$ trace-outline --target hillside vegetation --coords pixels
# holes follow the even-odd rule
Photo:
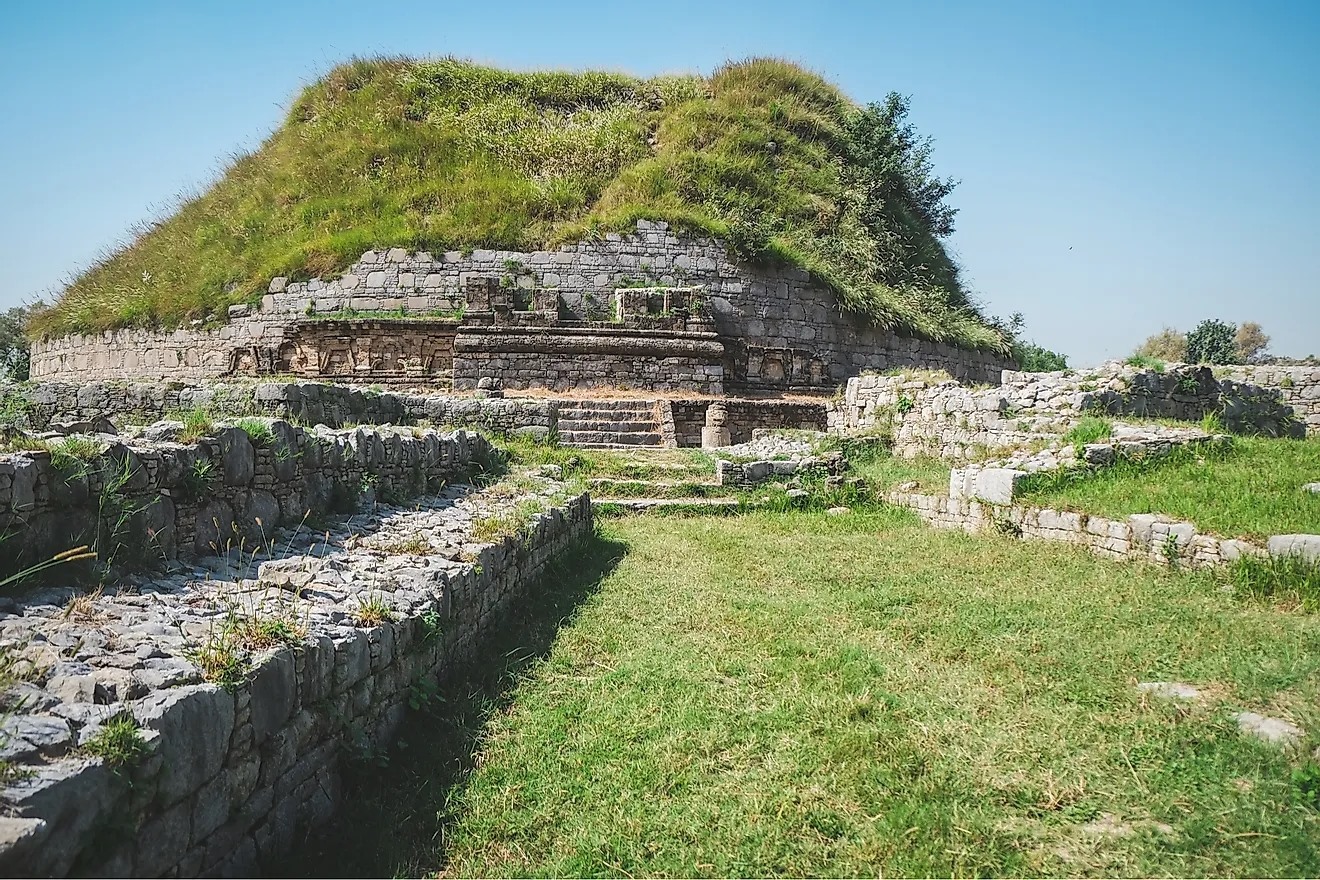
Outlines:
[[[280,127],[258,150],[235,161],[211,188],[72,281],[52,308],[32,320],[32,331],[45,336],[126,326],[170,326],[259,298],[271,276],[332,277],[370,248],[397,247],[435,251],[477,248],[534,249],[631,228],[638,219],[665,220],[682,232],[717,235],[745,258],[798,264],[838,293],[844,306],[883,327],[934,339],[1007,351],[1007,339],[981,318],[941,240],[951,232],[954,211],[943,202],[954,184],[932,174],[929,144],[906,123],[907,103],[898,96],[860,108],[822,78],[781,60],[757,59],[726,65],[707,77],[662,77],[645,80],[609,73],[508,72],[453,60],[375,59],[345,63],[302,92]]]

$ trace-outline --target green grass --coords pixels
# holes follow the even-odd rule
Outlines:
[[[1304,492],[1301,487],[1320,478],[1320,439],[1289,440],[1239,436],[1220,451],[1186,448],[1154,462],[1121,461],[1112,467],[1043,475],[1031,481],[1021,497],[1024,503],[1118,518],[1137,513],[1160,513],[1195,523],[1201,530],[1223,537],[1263,538],[1273,534],[1320,533],[1320,495]]]
[[[1320,733],[1320,617],[1285,613],[1234,600],[1212,576],[1106,562],[1069,548],[926,530],[904,511],[838,516],[810,514],[610,521],[587,555],[569,561],[480,667],[483,677],[451,687],[452,701],[404,731],[407,744],[386,770],[366,768],[323,846],[298,854],[297,872],[350,875],[541,876],[1314,875],[1320,868],[1320,814],[1310,805],[1315,735],[1293,756],[1239,735],[1227,713],[1245,708],[1283,716]],[[1176,705],[1135,691],[1142,680],[1179,680],[1203,688],[1206,702]],[[1132,832],[1125,837],[1094,832],[1108,815]]]
[[[747,258],[796,264],[835,291],[849,309],[884,327],[936,339],[1008,352],[1008,339],[982,320],[942,242],[952,229],[952,210],[942,203],[953,184],[932,175],[929,144],[905,122],[907,104],[898,96],[864,109],[823,79],[788,62],[763,58],[727,64],[709,75],[640,79],[610,73],[508,72],[448,59],[383,58],[342,64],[298,95],[280,128],[253,153],[236,158],[208,191],[184,200],[173,215],[142,227],[134,242],[80,274],[30,328],[40,336],[129,326],[176,326],[185,319],[218,317],[229,304],[258,301],[271,277],[334,276],[371,248],[398,247],[438,251],[479,248],[536,249],[634,227],[638,219],[666,220],[681,232],[717,235]]]
[[[183,428],[179,437],[181,442],[189,443],[198,441],[213,434],[215,430],[214,422],[210,412],[203,408],[195,407],[184,411],[172,413],[167,417],[172,420],[182,422]]]
[[[891,455],[881,444],[868,444],[864,446],[846,449],[849,476],[860,477],[880,492],[895,490],[901,484],[915,481],[918,485],[918,491],[930,494],[947,494],[951,467],[947,461],[932,457],[923,457],[907,459]]]
[[[1096,416],[1083,416],[1063,437],[1063,443],[1081,446],[1109,438],[1113,431],[1113,423],[1107,420]]]
[[[82,748],[88,754],[101,758],[108,766],[115,768],[135,765],[146,753],[146,746],[138,724],[131,714],[124,713],[106,722],[86,743]]]
[[[1310,613],[1320,612],[1320,562],[1308,561],[1298,555],[1281,557],[1260,557],[1244,556],[1234,563],[1231,570],[1232,580],[1239,595],[1283,607],[1297,608]]]

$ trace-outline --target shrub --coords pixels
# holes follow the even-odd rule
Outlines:
[[[1148,337],[1136,351],[1134,357],[1150,358],[1163,362],[1186,362],[1188,358],[1188,348],[1186,335],[1172,328],[1165,327],[1158,333]]]
[[[1232,364],[1238,362],[1235,325],[1213,319],[1208,319],[1203,321],[1187,334],[1187,358],[1189,362],[1211,364]]]

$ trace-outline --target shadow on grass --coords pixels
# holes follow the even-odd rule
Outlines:
[[[515,610],[469,665],[448,677],[426,711],[413,712],[399,733],[395,748],[377,762],[346,764],[343,795],[337,816],[280,864],[267,866],[267,876],[320,877],[417,876],[443,869],[448,830],[458,817],[450,807],[471,771],[489,719],[510,705],[522,672],[549,655],[557,635],[627,553],[627,544],[595,536],[552,566],[525,604]]]

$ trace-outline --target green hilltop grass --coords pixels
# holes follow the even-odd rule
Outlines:
[[[928,144],[904,122],[906,102],[894,95],[883,104],[858,107],[822,78],[781,60],[758,59],[728,64],[707,77],[662,77],[645,80],[609,73],[508,72],[457,61],[390,58],[349,62],[302,92],[282,125],[256,152],[237,159],[211,188],[75,279],[51,308],[33,318],[31,332],[47,336],[128,326],[171,327],[240,302],[257,302],[270,277],[333,277],[370,248],[395,247],[435,251],[477,248],[535,249],[631,228],[638,219],[666,220],[681,232],[717,235],[744,257],[800,265],[837,293],[845,307],[883,327],[936,340],[1007,351],[1005,336],[983,322],[940,239],[951,231],[953,211],[942,203],[953,183],[931,175]]]

